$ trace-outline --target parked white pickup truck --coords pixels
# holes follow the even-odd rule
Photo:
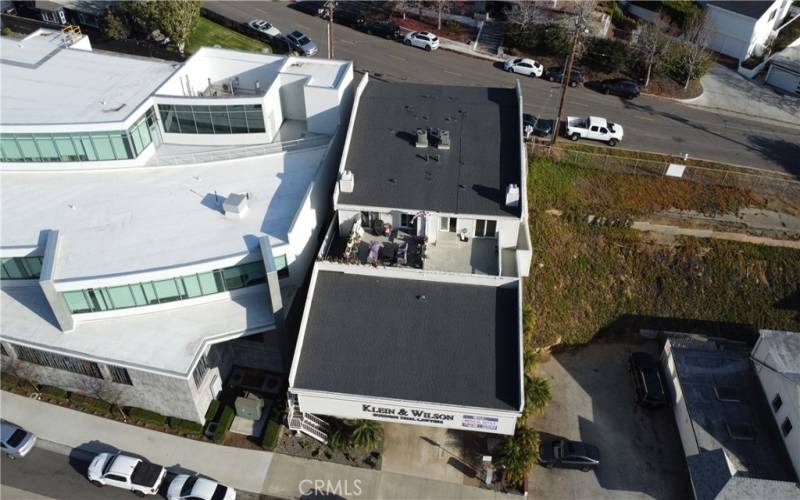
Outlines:
[[[99,487],[107,485],[129,490],[141,497],[158,493],[159,488],[167,472],[163,466],[152,464],[144,460],[120,454],[101,453],[94,458],[88,468],[88,478],[92,484]]]
[[[584,138],[606,142],[613,147],[623,139],[623,128],[619,125],[608,121],[604,118],[594,116],[584,117],[576,117],[568,116],[566,126],[566,136],[575,142],[580,138]]]

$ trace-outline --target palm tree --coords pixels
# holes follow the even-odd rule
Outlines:
[[[331,419],[330,424],[332,429],[329,435],[328,444],[332,450],[349,450],[351,443],[351,428],[342,421]]]
[[[369,450],[378,447],[383,436],[383,430],[382,425],[378,422],[370,420],[355,420],[351,425],[350,443],[353,447]]]
[[[539,435],[535,430],[525,427],[520,426],[515,430],[515,434],[504,439],[495,451],[494,463],[505,470],[504,479],[509,482],[519,484],[523,482],[524,478],[535,462],[539,457]]]
[[[549,382],[544,378],[533,375],[525,375],[525,405],[522,414],[523,420],[527,418],[534,413],[538,413],[542,412],[549,402],[552,396]]]

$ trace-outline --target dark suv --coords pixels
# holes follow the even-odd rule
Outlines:
[[[365,30],[369,34],[374,35],[393,40],[399,40],[401,37],[401,31],[398,25],[390,21],[378,21],[367,24]]]
[[[337,23],[345,25],[358,30],[363,30],[366,24],[366,19],[361,13],[355,10],[346,8],[339,7],[333,10],[333,21]]]
[[[666,397],[660,373],[659,366],[655,359],[649,354],[642,352],[635,352],[629,357],[628,368],[632,378],[637,402],[641,406],[653,408],[662,406],[666,404]]]
[[[545,78],[552,82],[561,82],[563,74],[565,70],[561,67],[551,67],[546,70],[543,76]],[[575,87],[583,84],[585,80],[580,69],[572,68],[571,77],[569,83],[570,86]]]
[[[638,85],[634,80],[628,79],[614,79],[603,81],[600,87],[601,91],[606,94],[612,94],[620,96],[624,98],[631,99],[638,97],[640,94],[640,89]]]

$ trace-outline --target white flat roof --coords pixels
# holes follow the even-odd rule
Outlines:
[[[250,288],[247,293],[239,294],[232,298],[221,296],[219,300],[183,305],[176,303],[168,310],[139,314],[132,314],[107,319],[78,322],[75,330],[69,333],[62,332],[39,285],[9,286],[4,284],[0,290],[0,327],[3,339],[20,342],[26,345],[139,369],[168,372],[185,377],[190,371],[196,356],[207,340],[223,340],[234,337],[244,332],[264,331],[274,328],[274,318],[266,298],[265,285]]]
[[[271,155],[190,166],[121,169],[100,171],[46,172],[0,172],[0,206],[4,207],[0,215],[0,247],[37,246],[41,230],[60,230],[61,244],[54,280],[65,280],[108,276],[174,267],[251,253],[258,251],[258,237],[268,235],[273,246],[287,242],[287,233],[309,186],[316,176],[326,145]],[[248,212],[240,219],[222,214],[222,200],[231,193],[249,193]]]
[[[0,120],[4,125],[64,124],[112,122],[122,122],[153,93],[177,68],[179,64],[153,59],[102,52],[63,48],[59,44],[60,33],[44,32],[20,41],[4,37],[0,38],[0,107],[3,111]]]

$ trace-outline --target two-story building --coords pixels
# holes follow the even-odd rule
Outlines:
[[[352,63],[289,57],[203,47],[184,64],[92,51],[88,37],[40,30],[21,41],[1,38],[0,173],[2,280],[0,284],[2,368],[49,384],[200,422],[211,399],[215,398],[233,364],[287,373],[290,348],[281,325],[315,257],[330,211],[332,191],[352,100]]]
[[[336,214],[315,264],[290,377],[290,427],[324,440],[326,425],[318,416],[367,419],[507,434],[512,434],[523,405],[522,331],[522,277],[528,274],[532,249],[527,225],[526,156],[521,132],[522,100],[520,88],[482,88],[382,82],[366,75],[358,86],[333,198]]]

